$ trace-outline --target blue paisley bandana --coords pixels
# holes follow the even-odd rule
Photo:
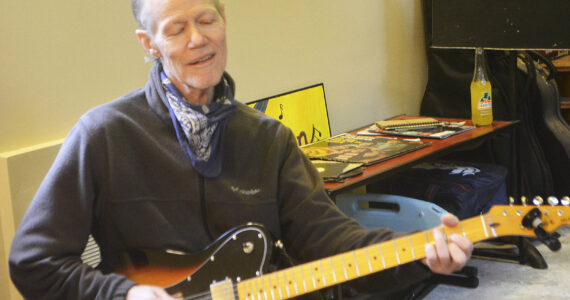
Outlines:
[[[167,97],[167,104],[174,127],[176,131],[177,137],[182,148],[190,158],[192,164],[198,173],[209,178],[217,177],[221,172],[221,154],[222,142],[221,140],[229,118],[236,109],[235,101],[230,87],[224,77],[215,88],[214,95],[214,99],[211,103],[204,105],[194,105],[189,103],[180,93],[163,71],[160,74],[161,81]]]

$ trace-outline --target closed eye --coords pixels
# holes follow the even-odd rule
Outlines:
[[[214,23],[215,23],[215,19],[213,18],[202,18],[204,19],[200,19],[198,23],[201,25],[210,25]]]
[[[181,33],[185,30],[186,24],[182,22],[178,22],[180,23],[175,23],[170,25],[165,28],[164,32],[166,36],[173,36],[177,35]]]

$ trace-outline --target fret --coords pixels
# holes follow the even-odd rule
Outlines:
[[[267,299],[275,299],[275,292],[277,288],[277,284],[275,282],[274,277],[275,277],[273,273],[270,273],[263,276],[264,278],[265,276],[267,283],[263,286],[265,286],[266,293],[271,297]]]
[[[290,282],[287,278],[287,273],[286,271],[282,271],[284,283],[287,297],[290,298],[291,296],[290,286],[289,282]]]
[[[466,227],[467,232],[467,238],[472,241],[478,241],[483,240],[487,238],[486,235],[487,232],[486,227],[484,220],[480,217],[476,218],[478,217],[466,220],[463,221]]]
[[[278,294],[279,298],[277,299],[282,299],[282,296],[280,296],[281,294],[279,290],[280,286],[279,285],[279,277],[277,272],[273,273],[271,273],[267,275],[265,275],[269,277],[269,281],[271,290],[271,298],[274,299]]]
[[[362,248],[354,251],[355,255],[355,258],[359,273],[358,272],[359,276],[364,276],[369,274],[372,272],[371,269],[369,255],[367,249],[368,248]]]
[[[331,269],[333,277],[333,281],[336,285],[337,281],[336,274],[333,263],[332,258],[333,257],[329,258]]]
[[[490,226],[491,231],[494,237],[497,237],[498,236],[496,231],[495,228],[496,227]]]
[[[322,262],[324,260],[319,260],[319,262],[321,274],[322,279],[323,287],[326,287],[327,286],[327,282]]]
[[[250,295],[251,299],[261,299],[256,295],[258,292],[258,290],[256,286],[256,280],[254,277],[250,282]]]
[[[356,276],[358,277],[362,276],[360,274],[360,271],[358,265],[358,261],[356,257],[356,251],[353,251],[352,253],[354,265],[355,267]]]
[[[425,257],[425,249],[427,238],[427,234],[424,232],[419,232],[410,235],[409,240],[412,246],[413,254],[414,259],[419,259]]]
[[[412,256],[413,259],[415,260],[416,257],[415,256],[414,247],[410,238],[410,236],[408,236],[408,241],[409,243]]]
[[[339,254],[332,257],[332,263],[335,273],[337,276],[337,281],[334,283],[340,283],[346,281],[348,277],[347,278],[344,262],[342,255],[343,254]]]
[[[434,229],[430,229],[432,230],[425,231],[426,235],[426,238],[428,242],[426,243],[430,244],[434,244],[435,242],[435,241],[433,233]]]
[[[489,236],[487,230],[487,228],[483,215],[480,215],[481,222],[484,230],[485,237],[488,238]]]
[[[318,266],[316,268],[314,263],[310,264],[309,266],[311,273],[311,275],[313,287],[316,291],[317,287],[318,289],[317,284],[317,279],[315,275],[316,272],[318,274],[319,269]],[[320,279],[319,282],[320,284]]]
[[[261,299],[260,293],[257,285],[258,283],[258,279],[256,278],[255,277],[252,281],[252,286],[253,290],[252,291],[252,295],[258,294],[257,295],[257,299]]]
[[[347,253],[341,254],[342,261],[345,279],[345,280],[349,280],[357,277],[356,273],[356,269],[353,262],[352,253],[350,252],[351,253]]]
[[[384,269],[382,262],[382,257],[378,245],[373,245],[366,247],[366,250],[371,267],[372,272],[376,272]]]
[[[270,290],[271,292],[271,282],[268,282],[269,280],[268,276],[262,276],[258,278],[261,283],[260,291],[261,290],[262,290],[262,294],[265,300],[269,299],[268,298],[268,296],[267,291]]]
[[[274,300],[275,298],[274,289],[275,291],[276,286],[272,283],[270,274],[265,276],[269,282],[268,290],[269,288],[271,298],[270,299]],[[265,289],[265,294],[267,299],[267,289]]]
[[[390,241],[391,242],[385,242],[380,244],[380,247],[382,251],[384,260],[385,262],[385,269],[390,268],[391,268],[398,265],[398,259],[395,252],[394,243]]]
[[[462,221],[460,221],[459,224],[461,227],[463,236],[466,237],[467,237],[464,226]]]
[[[283,272],[275,272],[277,281],[277,285],[278,289],[279,299],[283,299],[284,297],[283,298],[282,286],[279,275],[285,273]]]
[[[379,252],[381,257],[383,269],[386,269],[386,264],[383,252],[381,245],[382,244],[378,245]]]
[[[307,286],[306,279],[307,276],[305,276],[303,268],[306,265],[301,265],[300,267],[299,265],[300,274],[302,282],[302,287],[303,285],[304,292],[308,292]]]
[[[396,256],[397,263],[398,265],[402,264],[400,263],[400,259],[398,251],[398,245],[397,247],[396,242],[397,241],[393,240],[394,252]]]
[[[288,272],[290,275],[290,277],[288,281],[288,286],[290,286],[295,295],[299,295],[299,292],[295,274],[295,270],[298,268],[291,268],[289,272]]]
[[[368,253],[368,248],[365,248],[365,250],[368,266],[370,274],[371,273],[373,272],[372,265],[370,260],[369,251]]]
[[[254,287],[253,289],[254,280],[250,280],[246,281],[247,285],[244,286],[245,290],[244,292],[246,296],[246,299],[254,299],[253,292],[254,294]]]
[[[498,235],[496,231],[494,226],[490,225],[489,228],[491,228],[491,230],[493,234],[493,235],[495,238],[499,236]],[[489,218],[491,218],[490,216],[492,215],[487,215],[484,217],[489,219],[486,219],[491,221],[491,224],[493,223],[492,221],[493,220]]]
[[[259,277],[258,283],[260,283],[259,290],[259,294],[260,294],[262,298],[260,299],[268,300],[267,293],[267,288],[264,282],[264,275],[263,277]]]
[[[397,255],[398,260],[398,264],[404,264],[410,262],[414,260],[414,258],[412,255],[412,251],[410,247],[409,241],[407,237],[404,237],[393,240],[394,247]]]

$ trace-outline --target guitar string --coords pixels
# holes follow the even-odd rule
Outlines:
[[[462,234],[466,236],[470,240],[475,242],[495,237],[501,236],[496,233],[494,229],[494,224],[493,220],[495,215],[488,214],[486,215],[480,215],[482,216],[463,220],[461,224]],[[266,290],[271,289],[265,282],[269,281],[270,285],[272,285],[274,289],[277,288],[275,284],[273,284],[274,280],[272,280],[271,276],[276,277],[277,286],[281,289],[280,283],[279,276],[282,272],[284,278],[286,279],[286,275],[285,272],[289,270],[292,276],[295,276],[295,272],[303,278],[303,266],[307,267],[311,267],[311,264],[317,264],[320,262],[322,266],[323,258],[314,262],[309,263],[299,266],[269,274],[259,277],[252,278],[245,281],[244,282],[250,281],[254,283],[256,282],[260,282],[260,288],[259,293],[265,293],[265,298],[267,298]],[[361,248],[356,250],[350,251],[338,255],[348,255],[352,253],[358,257],[363,258],[364,256],[368,262],[371,256],[353,253]],[[332,285],[328,285],[324,284],[322,287],[314,289],[302,293],[298,293],[294,296],[297,296]],[[380,246],[378,245],[388,243],[391,241],[386,241],[374,245],[362,248],[367,251],[369,247]],[[333,261],[332,265],[332,273],[340,264],[343,268],[347,267],[344,264],[340,263],[335,266]],[[513,218],[514,220],[513,224],[520,222],[520,216]],[[321,269],[321,273],[324,279],[327,274],[332,274],[327,271],[326,273]],[[234,287],[233,292],[235,297],[239,298],[238,292]],[[250,294],[245,296],[247,300],[250,295],[251,299],[255,299],[255,295]],[[374,271],[375,272],[385,270],[394,266],[390,266]],[[424,232],[420,232],[419,235],[423,233],[427,235],[432,230],[429,230]],[[504,215],[496,214],[496,216],[500,216],[504,219],[506,216]],[[275,294],[272,293],[271,299],[275,299]],[[448,233],[458,233],[450,230],[445,230],[450,232]],[[415,261],[422,258],[426,256],[425,255],[420,258],[414,258]],[[489,235],[489,229],[491,232],[493,236]],[[355,262],[358,263],[358,259],[355,258]],[[249,292],[254,291],[250,287]],[[283,298],[282,296],[279,296],[279,300]],[[412,245],[412,251],[415,246]],[[247,294],[247,287],[245,291]],[[511,223],[510,221],[505,223]],[[473,226],[475,229],[471,229]],[[227,290],[226,293],[230,293]],[[258,293],[258,299],[260,296]],[[286,297],[289,298],[289,295]],[[411,236],[410,234],[408,238]],[[433,234],[432,237],[433,240]],[[411,245],[411,239],[410,242]]]
[[[248,282],[253,283],[258,282],[260,286],[259,292],[264,294],[268,290],[279,288],[280,290],[283,285],[280,285],[279,274],[287,281],[287,271],[293,276],[304,277],[303,267],[312,269],[312,265],[322,262],[323,258],[315,261],[265,275],[248,279],[237,284],[244,284]],[[469,240],[481,241],[492,237],[487,234],[488,224],[492,224],[493,216],[488,214],[482,216],[487,220],[483,221],[476,217],[461,221],[462,229]],[[358,264],[358,259],[365,258],[368,262],[370,259],[370,255],[358,253],[356,251],[366,249],[366,253],[370,247],[377,247],[387,243],[393,242],[397,239],[379,243],[351,251],[335,255],[333,257],[352,254],[355,255],[355,263]],[[331,271],[318,270],[322,275],[323,279],[332,274],[339,266],[345,269],[347,265],[337,261],[331,263]],[[211,299],[211,293],[206,292],[183,298],[186,299]],[[239,293],[236,286],[225,288],[225,291],[220,291],[227,295],[231,293],[237,298],[239,298]],[[250,293],[254,290],[244,286],[244,292],[247,294],[248,290],[250,294],[245,296],[247,300],[250,295],[251,299],[255,299],[254,295]],[[294,296],[296,296],[317,290],[334,284],[329,284],[315,289],[305,289],[307,290]],[[362,276],[394,267],[399,264],[395,264],[363,275]],[[425,231],[414,234],[430,234],[431,230]],[[415,258],[409,262],[426,257],[424,252],[419,252],[424,254],[419,258]],[[270,297],[275,300],[275,293]],[[409,238],[413,234],[402,238]],[[420,248],[423,245],[415,245]],[[278,280],[272,280],[274,276]],[[424,243],[423,246],[424,248],[427,243]],[[485,236],[484,239],[479,237]],[[431,243],[433,243],[433,235]],[[269,282],[268,286],[265,282]],[[254,292],[258,292],[256,288]],[[278,299],[284,298],[280,296]],[[471,229],[472,226],[476,229]],[[380,255],[384,256],[381,252]],[[224,296],[221,292],[220,295]],[[355,278],[349,278],[349,280]]]
[[[302,267],[308,268],[313,264],[317,263],[322,260],[317,260],[317,261],[289,269],[267,274],[260,277],[256,277],[249,279],[243,282],[251,281],[255,281],[260,283],[261,287],[259,290],[260,293],[263,293],[268,290],[271,290],[272,285],[274,290],[279,286],[278,288],[281,289],[281,287],[278,273],[282,273],[282,277],[286,278],[287,277],[285,272],[288,271],[294,276],[296,275],[301,277],[305,277]],[[467,236],[476,235],[477,237],[482,236],[483,228],[480,220],[477,219],[477,224],[464,224],[464,229],[469,233],[466,233]],[[334,263],[333,260],[332,267],[333,270],[329,271],[319,270],[324,278],[336,269],[340,266],[344,269],[346,268],[346,265],[341,262]],[[354,250],[347,253],[339,254],[340,256],[352,253],[355,257],[355,263],[358,264],[358,259],[365,258],[368,262],[371,255],[362,254],[358,254],[354,253],[358,250]],[[183,299],[211,299],[209,291],[204,293],[195,295]],[[220,295],[224,296],[224,292],[227,296],[227,294],[232,293],[237,298],[239,298],[238,292],[236,288],[229,287],[224,291],[220,291]],[[302,293],[296,293],[299,295],[319,289],[319,288],[314,289],[310,288],[311,289],[305,289],[306,291]],[[255,295],[251,295],[252,289],[246,288],[246,292],[249,290],[250,294],[253,300]],[[379,244],[370,246],[362,248],[364,249],[371,247],[378,246]],[[397,263],[393,266],[389,266],[383,269],[387,269],[398,265]],[[469,229],[473,226],[477,227],[474,231]],[[429,230],[425,232],[420,232],[419,234],[428,233],[432,230]],[[275,300],[275,293],[270,297]],[[414,260],[420,259],[426,256],[424,255],[420,258],[415,258]],[[276,277],[278,279],[274,280],[270,276]],[[380,244],[383,244],[390,241],[381,242]],[[321,288],[325,287],[330,285],[323,285]],[[269,280],[269,285],[265,284]],[[277,280],[277,285],[273,284]],[[379,269],[376,271],[382,271],[382,269]],[[278,299],[282,298],[280,295]],[[422,245],[425,246],[426,242]],[[247,300],[248,295],[246,295]]]
[[[259,292],[262,293],[266,290],[271,288],[264,283],[264,281],[269,281],[270,283],[274,282],[274,280],[268,276],[272,276],[277,277],[277,286],[279,286],[279,275],[275,273],[283,272],[286,272],[284,271],[278,271],[280,272],[272,273],[271,273],[267,275],[250,279],[250,280],[254,280],[258,282],[260,282],[261,288]],[[464,224],[464,228],[467,228],[468,233],[465,234],[468,235],[472,235],[477,234],[478,237],[483,235],[480,234],[485,231],[481,229],[483,228],[481,223],[477,223],[479,224]],[[295,267],[291,271],[294,277],[296,273],[302,277],[303,277],[303,273],[302,266],[309,267],[311,263],[299,266],[299,268]],[[358,259],[359,258],[364,258],[363,257],[367,259],[367,262],[370,258],[369,255],[356,254],[352,251],[353,255],[356,255],[358,258],[356,258],[355,256],[355,263],[358,264]],[[342,263],[338,263],[335,267],[333,262],[333,268],[341,266],[345,269],[346,265]],[[326,274],[330,274],[327,270],[326,272],[322,270],[321,271],[324,277]],[[476,226],[477,230],[470,230],[468,229],[472,226]],[[312,289],[310,290],[306,290],[306,292],[310,292],[315,291]],[[273,285],[273,289],[277,288],[276,287],[273,283],[269,285]],[[254,295],[250,294],[248,295],[251,295],[252,299],[254,299]],[[237,296],[235,291],[234,289],[234,296]],[[275,299],[274,295],[271,299]],[[295,272],[296,269],[298,269],[298,272]],[[366,249],[368,247],[366,247],[362,249]],[[395,264],[394,266],[398,265],[399,264]],[[247,296],[246,294],[246,299],[248,299]],[[264,280],[264,279],[268,279],[269,280]],[[382,270],[378,270],[376,271],[380,271]],[[229,293],[229,291],[225,292]],[[299,295],[301,294],[296,293]],[[315,264],[315,262],[312,263]],[[424,246],[425,248],[425,243]]]

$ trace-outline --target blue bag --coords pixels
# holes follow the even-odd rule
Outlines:
[[[504,167],[492,164],[468,162],[436,161],[437,162],[424,163],[397,174],[388,180],[389,193],[415,198],[434,203],[451,213],[462,219],[485,213],[493,206],[508,203],[506,188],[506,177],[508,172]]]

